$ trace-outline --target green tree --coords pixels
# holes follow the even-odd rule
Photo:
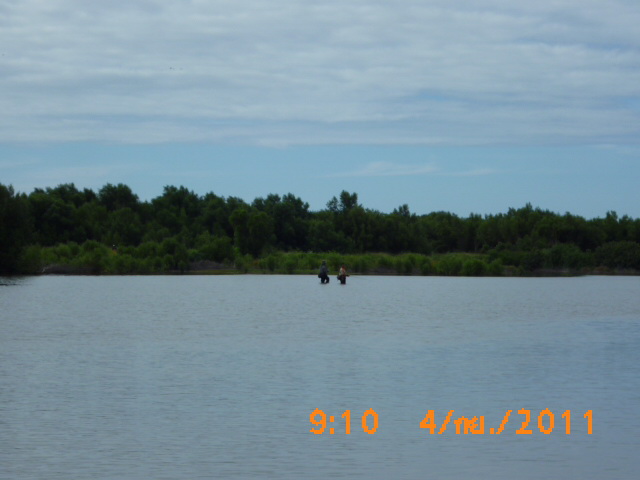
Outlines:
[[[131,208],[125,207],[112,212],[109,218],[108,227],[108,233],[106,236],[107,243],[118,245],[138,245],[141,241],[143,228],[138,214],[134,212]]]
[[[100,189],[97,196],[99,204],[105,207],[109,211],[114,211],[119,209],[128,208],[133,211],[137,211],[139,207],[139,201],[138,196],[133,193],[129,187],[123,184],[113,185],[108,183]]]
[[[278,195],[271,194],[264,198],[258,198],[254,200],[253,207],[262,212],[265,212],[272,220],[275,246],[279,249],[284,250],[302,250],[306,249],[308,245],[309,211],[309,205],[290,193],[283,196],[282,198]]]
[[[6,186],[0,183],[0,273],[17,273],[19,264],[19,260],[24,247],[28,244],[31,238],[31,233],[28,202],[24,195],[16,195],[12,186]]]
[[[596,261],[601,265],[616,269],[633,269],[640,270],[640,244],[629,241],[618,241],[605,243],[595,251]]]
[[[248,240],[247,244],[249,253],[254,257],[259,255],[263,250],[267,246],[274,240],[273,229],[273,219],[263,212],[252,211],[247,220]]]

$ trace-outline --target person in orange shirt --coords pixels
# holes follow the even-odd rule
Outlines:
[[[339,273],[337,277],[341,284],[346,284],[346,277],[348,276],[345,265],[343,264],[340,268]]]

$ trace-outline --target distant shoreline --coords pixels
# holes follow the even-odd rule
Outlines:
[[[191,268],[182,272],[178,270],[171,270],[163,272],[134,272],[126,273],[104,272],[92,272],[85,267],[78,267],[67,265],[50,265],[46,267],[39,273],[23,274],[14,276],[47,276],[51,275],[70,276],[159,276],[166,275],[170,276],[181,275],[243,275],[247,274],[258,275],[285,275],[316,276],[317,272],[313,270],[296,270],[291,272],[277,271],[269,271],[264,269],[242,268],[236,268],[232,266],[218,264],[213,267],[209,265],[198,268]],[[574,270],[565,268],[559,269],[539,269],[529,272],[520,272],[512,268],[505,268],[501,274],[464,275],[460,273],[456,274],[422,273],[416,271],[408,273],[400,273],[391,269],[374,269],[366,272],[350,271],[350,275],[359,276],[410,276],[417,277],[422,276],[445,277],[469,277],[538,278],[573,277],[590,276],[640,276],[640,271],[629,269],[612,269],[605,267]]]

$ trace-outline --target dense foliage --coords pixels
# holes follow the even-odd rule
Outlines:
[[[365,208],[358,203],[357,194],[344,191],[329,201],[325,209],[312,213],[307,203],[292,194],[280,195],[272,194],[249,203],[234,197],[221,197],[211,193],[201,196],[183,187],[166,186],[162,195],[150,201],[140,201],[128,186],[107,184],[96,193],[89,189],[79,190],[72,184],[36,190],[29,194],[15,193],[12,187],[0,184],[0,273],[37,273],[49,271],[97,273],[156,273],[224,265],[245,271],[255,270],[285,272],[312,271],[330,251],[332,263],[347,262],[352,271],[462,275],[524,274],[548,270],[591,271],[640,270],[640,220],[607,212],[606,217],[589,220],[568,213],[561,215],[527,205],[501,214],[463,218],[443,211],[417,216],[405,204],[388,214]]]

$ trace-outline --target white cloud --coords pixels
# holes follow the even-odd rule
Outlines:
[[[363,167],[357,170],[329,175],[331,177],[380,177],[401,176],[432,175],[458,177],[471,177],[493,175],[501,172],[497,169],[480,167],[461,171],[450,171],[444,170],[434,164],[420,164],[410,165],[384,161],[369,162]]]
[[[350,172],[339,173],[331,176],[336,177],[354,177],[387,176],[406,176],[432,174],[438,171],[438,170],[435,166],[427,164],[423,165],[406,165],[383,161],[378,161],[376,162],[372,162],[366,165],[361,169]]]
[[[455,144],[634,143],[639,136],[640,66],[640,11],[635,1],[547,0],[524,4],[501,0],[466,1],[280,0],[235,0],[167,2],[156,0],[89,2],[74,0],[26,0],[0,3],[0,142],[90,140],[124,142],[201,141],[263,144],[366,143]]]
[[[25,166],[29,166],[38,165],[40,162],[36,160],[32,159],[15,160],[7,159],[3,159],[3,161],[0,161],[0,170],[11,170],[24,168]]]
[[[490,168],[476,168],[468,170],[459,172],[445,173],[444,175],[456,176],[467,177],[476,177],[481,176],[494,175],[500,173],[500,171],[496,169]]]

